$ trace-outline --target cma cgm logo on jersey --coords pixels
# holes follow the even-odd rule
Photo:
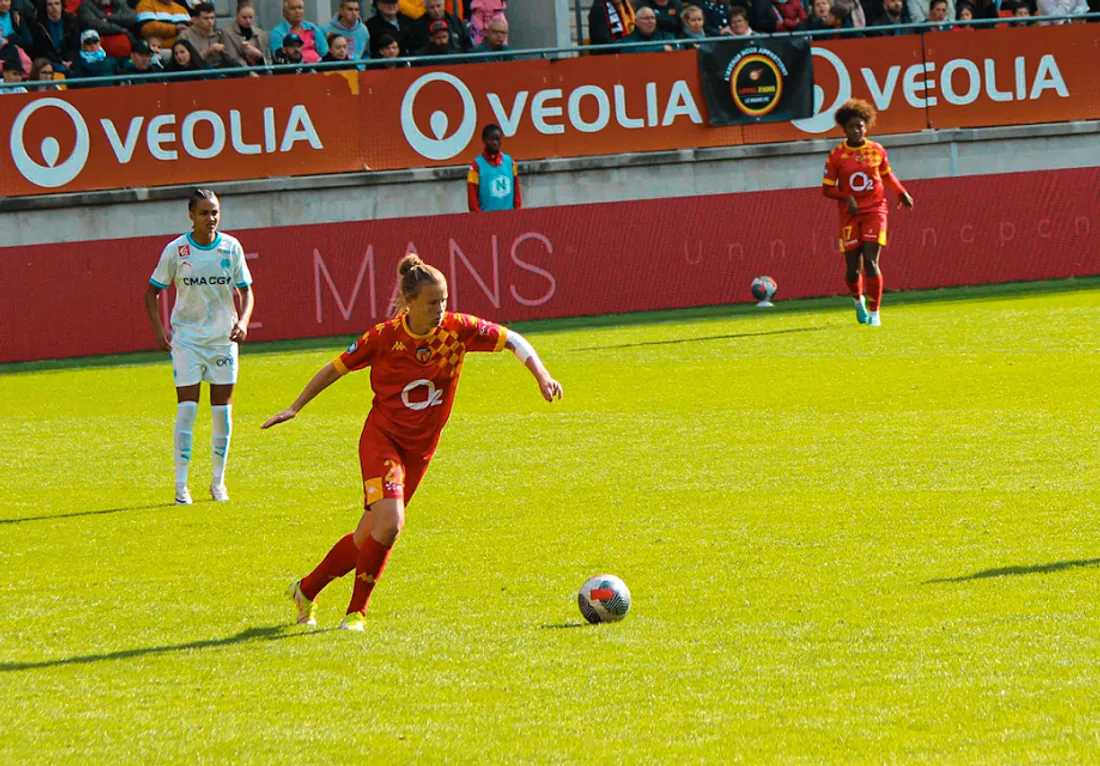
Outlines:
[[[228,159],[227,155],[255,155],[290,152],[301,142],[318,151],[325,148],[305,105],[293,105],[281,131],[273,107],[267,107],[246,122],[240,110],[230,109],[227,116],[208,110],[199,110],[182,115],[158,114],[146,120],[145,116],[131,116],[128,125],[118,125],[111,118],[99,118],[97,127],[102,133],[97,139],[106,141],[119,165],[126,166],[134,160],[139,144],[143,144],[149,155],[158,162],[176,162],[184,155],[197,160]],[[92,130],[79,108],[64,100],[50,97],[29,102],[13,120],[9,144],[13,163],[24,179],[38,187],[52,189],[62,187],[77,179],[86,167],[92,148]],[[34,120],[37,125],[50,125],[50,131],[70,135],[64,122],[71,124],[75,138],[71,147],[64,147],[55,135],[49,134],[39,140],[30,137],[36,132],[28,129],[28,123],[41,111],[47,112]]]

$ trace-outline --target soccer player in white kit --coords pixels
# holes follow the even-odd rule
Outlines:
[[[224,480],[232,426],[231,401],[238,374],[238,342],[245,339],[254,304],[251,277],[240,242],[232,236],[218,232],[221,211],[218,197],[210,190],[196,189],[188,200],[188,213],[193,226],[192,231],[173,240],[164,248],[145,294],[145,305],[155,333],[157,349],[171,353],[178,402],[174,434],[176,505],[192,504],[188,483],[193,431],[202,381],[209,383],[212,420],[212,448],[213,474],[210,492],[214,501],[224,502],[229,499]],[[157,297],[173,283],[177,292],[171,316],[171,337],[162,324]],[[242,309],[238,317],[234,299],[239,291]]]

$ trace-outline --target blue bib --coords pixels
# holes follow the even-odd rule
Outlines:
[[[493,166],[480,154],[476,159],[479,177],[478,193],[481,210],[486,211],[509,210],[514,209],[514,164],[511,156],[501,153],[502,161],[500,166]]]

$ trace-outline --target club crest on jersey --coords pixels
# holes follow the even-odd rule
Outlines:
[[[190,256],[191,252],[190,246],[188,244],[178,245],[178,254],[180,258],[186,258]]]
[[[417,361],[423,364],[427,363],[432,357],[432,350],[427,347],[421,347],[416,350],[415,354]]]

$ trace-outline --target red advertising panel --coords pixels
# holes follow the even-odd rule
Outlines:
[[[331,74],[292,75],[4,96],[0,128],[10,138],[0,146],[0,197],[239,179],[464,164],[480,150],[480,128],[491,121],[503,126],[509,150],[519,161],[798,140],[839,134],[832,125],[832,111],[850,96],[867,99],[880,111],[876,136],[940,128],[1100,119],[1100,24],[1071,25],[859,39],[823,43],[814,47],[815,115],[793,122],[710,128],[694,51],[635,54]]]
[[[6,95],[0,115],[0,133],[10,138],[0,155],[0,187],[4,196],[14,196],[139,186],[152,186],[290,175],[305,175],[362,169],[362,159],[354,116],[357,110],[358,81],[354,74],[313,74],[260,79],[254,78],[106,88],[71,89],[63,93]]]
[[[360,333],[384,315],[394,291],[396,262],[412,249],[448,274],[452,308],[506,321],[714,305],[748,300],[751,278],[765,273],[777,279],[780,299],[844,293],[842,258],[835,252],[838,210],[814,188],[685,198],[551,208],[236,231],[250,258],[258,305],[250,338],[255,341]],[[1100,168],[910,181],[917,209],[891,214],[890,244],[883,258],[888,289],[910,289],[1100,274]],[[50,289],[13,290],[0,305],[0,362],[150,349],[154,342],[141,298],[167,236],[0,249],[0,281],[9,286],[50,285]]]
[[[956,34],[930,34],[924,36],[925,54],[924,71],[912,78],[912,90],[915,98],[929,104],[930,127],[942,128],[1041,123],[1100,118],[1100,36],[1090,23],[1068,25],[998,30],[992,33]]]

